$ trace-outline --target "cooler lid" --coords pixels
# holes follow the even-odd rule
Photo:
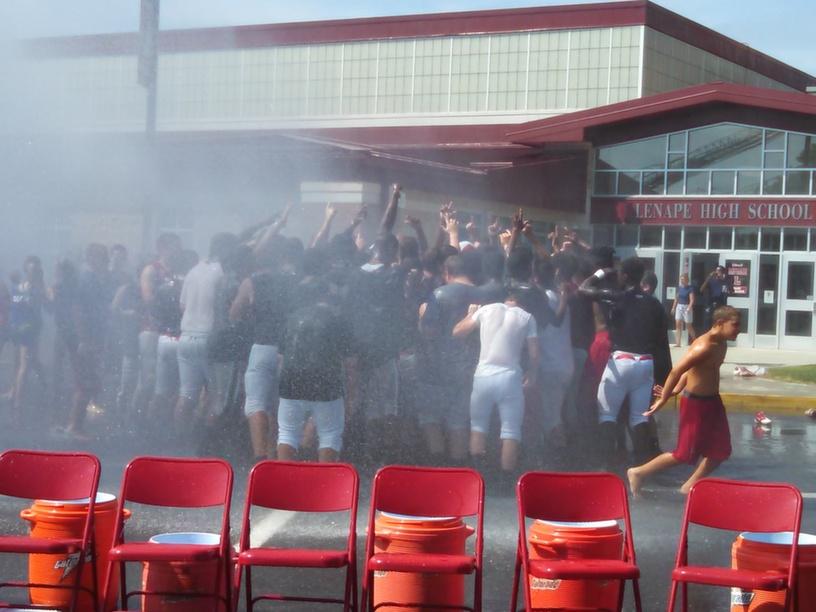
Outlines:
[[[460,517],[432,517],[408,515],[397,514],[395,513],[380,512],[381,515],[392,519],[407,521],[440,521],[438,522],[454,520]]]
[[[62,506],[69,505],[75,505],[79,506],[89,504],[90,498],[86,497],[86,498],[67,500],[36,500],[37,504],[44,505]],[[95,499],[95,503],[98,504],[110,502],[116,500],[116,496],[110,493],[98,492]]]
[[[201,532],[171,532],[154,535],[150,538],[148,542],[160,544],[183,544],[206,545],[213,546],[220,543],[220,534]]]
[[[793,532],[780,532],[762,533],[744,532],[739,535],[744,539],[753,542],[769,544],[784,545],[789,546],[792,542]],[[816,534],[799,533],[799,546],[812,546],[816,545]]]
[[[617,526],[619,524],[614,520],[593,521],[579,522],[568,522],[544,520],[540,519],[535,522],[537,522],[557,527],[574,528],[584,528],[588,529],[593,528],[609,528]]]

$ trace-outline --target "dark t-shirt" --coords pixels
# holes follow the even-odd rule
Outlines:
[[[79,288],[77,282],[61,282],[53,286],[53,299],[51,307],[57,334],[61,341],[71,349],[75,349],[78,343],[76,324],[76,319],[78,303]]]
[[[351,354],[352,346],[351,330],[347,322],[329,306],[324,303],[300,308],[288,317],[282,346],[283,360],[279,389],[281,398],[312,401],[332,401],[343,396],[342,360]]]
[[[279,346],[282,340],[287,316],[290,311],[290,303],[293,291],[298,279],[294,274],[284,274],[269,272],[259,272],[252,276],[254,296],[254,344]]]
[[[97,273],[87,269],[81,272],[78,291],[78,308],[80,327],[80,337],[82,342],[94,345],[100,345],[104,344],[109,325],[110,308],[115,288],[109,272]]]
[[[183,276],[163,275],[155,288],[154,299],[150,306],[150,316],[155,330],[161,334],[172,336],[179,336],[181,323],[182,313],[180,306],[181,289],[183,284]]]
[[[571,344],[575,348],[582,349],[588,351],[595,337],[595,326],[593,306],[592,300],[585,296],[578,293],[574,293],[569,297],[568,302],[570,317]]]
[[[708,305],[716,307],[721,306],[726,304],[729,288],[727,279],[720,279],[713,276],[708,282],[707,288],[708,292]]]
[[[503,283],[498,280],[492,279],[480,286],[478,288],[480,295],[480,300],[478,303],[485,305],[495,303],[503,303],[506,297],[506,289]]]
[[[524,310],[534,317],[539,328],[544,328],[552,322],[554,318],[554,313],[549,304],[549,301],[545,293],[538,287],[532,283],[520,282],[511,280],[508,285],[508,289],[516,293],[518,297],[518,305]]]
[[[691,284],[684,286],[678,286],[677,291],[677,303],[681,305],[688,305],[690,302],[690,296],[694,293],[695,289]]]
[[[387,267],[383,266],[373,271],[355,270],[349,278],[349,288],[346,303],[346,316],[352,327],[355,350],[359,356],[362,367],[376,367],[398,357],[406,323],[404,306],[405,296],[405,271],[395,266]]]
[[[424,373],[424,382],[432,382],[439,379],[448,380],[448,373],[454,375],[472,373],[478,361],[480,347],[478,335],[472,334],[462,339],[452,337],[453,327],[466,316],[470,304],[480,304],[482,296],[480,288],[460,283],[452,283],[436,288],[428,302],[421,324],[425,341],[424,357],[420,365]]]

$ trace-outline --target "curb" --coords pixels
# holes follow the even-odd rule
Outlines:
[[[777,414],[790,415],[803,415],[807,409],[816,409],[816,397],[808,396],[787,396],[729,393],[722,393],[721,397],[728,412],[753,413],[759,410]]]

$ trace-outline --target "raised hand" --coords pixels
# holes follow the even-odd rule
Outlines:
[[[488,225],[487,230],[490,235],[498,236],[500,229],[499,217],[493,216],[490,225]]]
[[[325,211],[325,218],[329,219],[334,217],[337,213],[337,209],[335,205],[333,203],[329,202],[326,206]]]

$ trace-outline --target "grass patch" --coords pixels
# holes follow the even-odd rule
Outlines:
[[[775,368],[769,368],[767,375],[771,378],[778,380],[790,382],[805,383],[816,384],[816,364],[812,365],[792,366]]]

